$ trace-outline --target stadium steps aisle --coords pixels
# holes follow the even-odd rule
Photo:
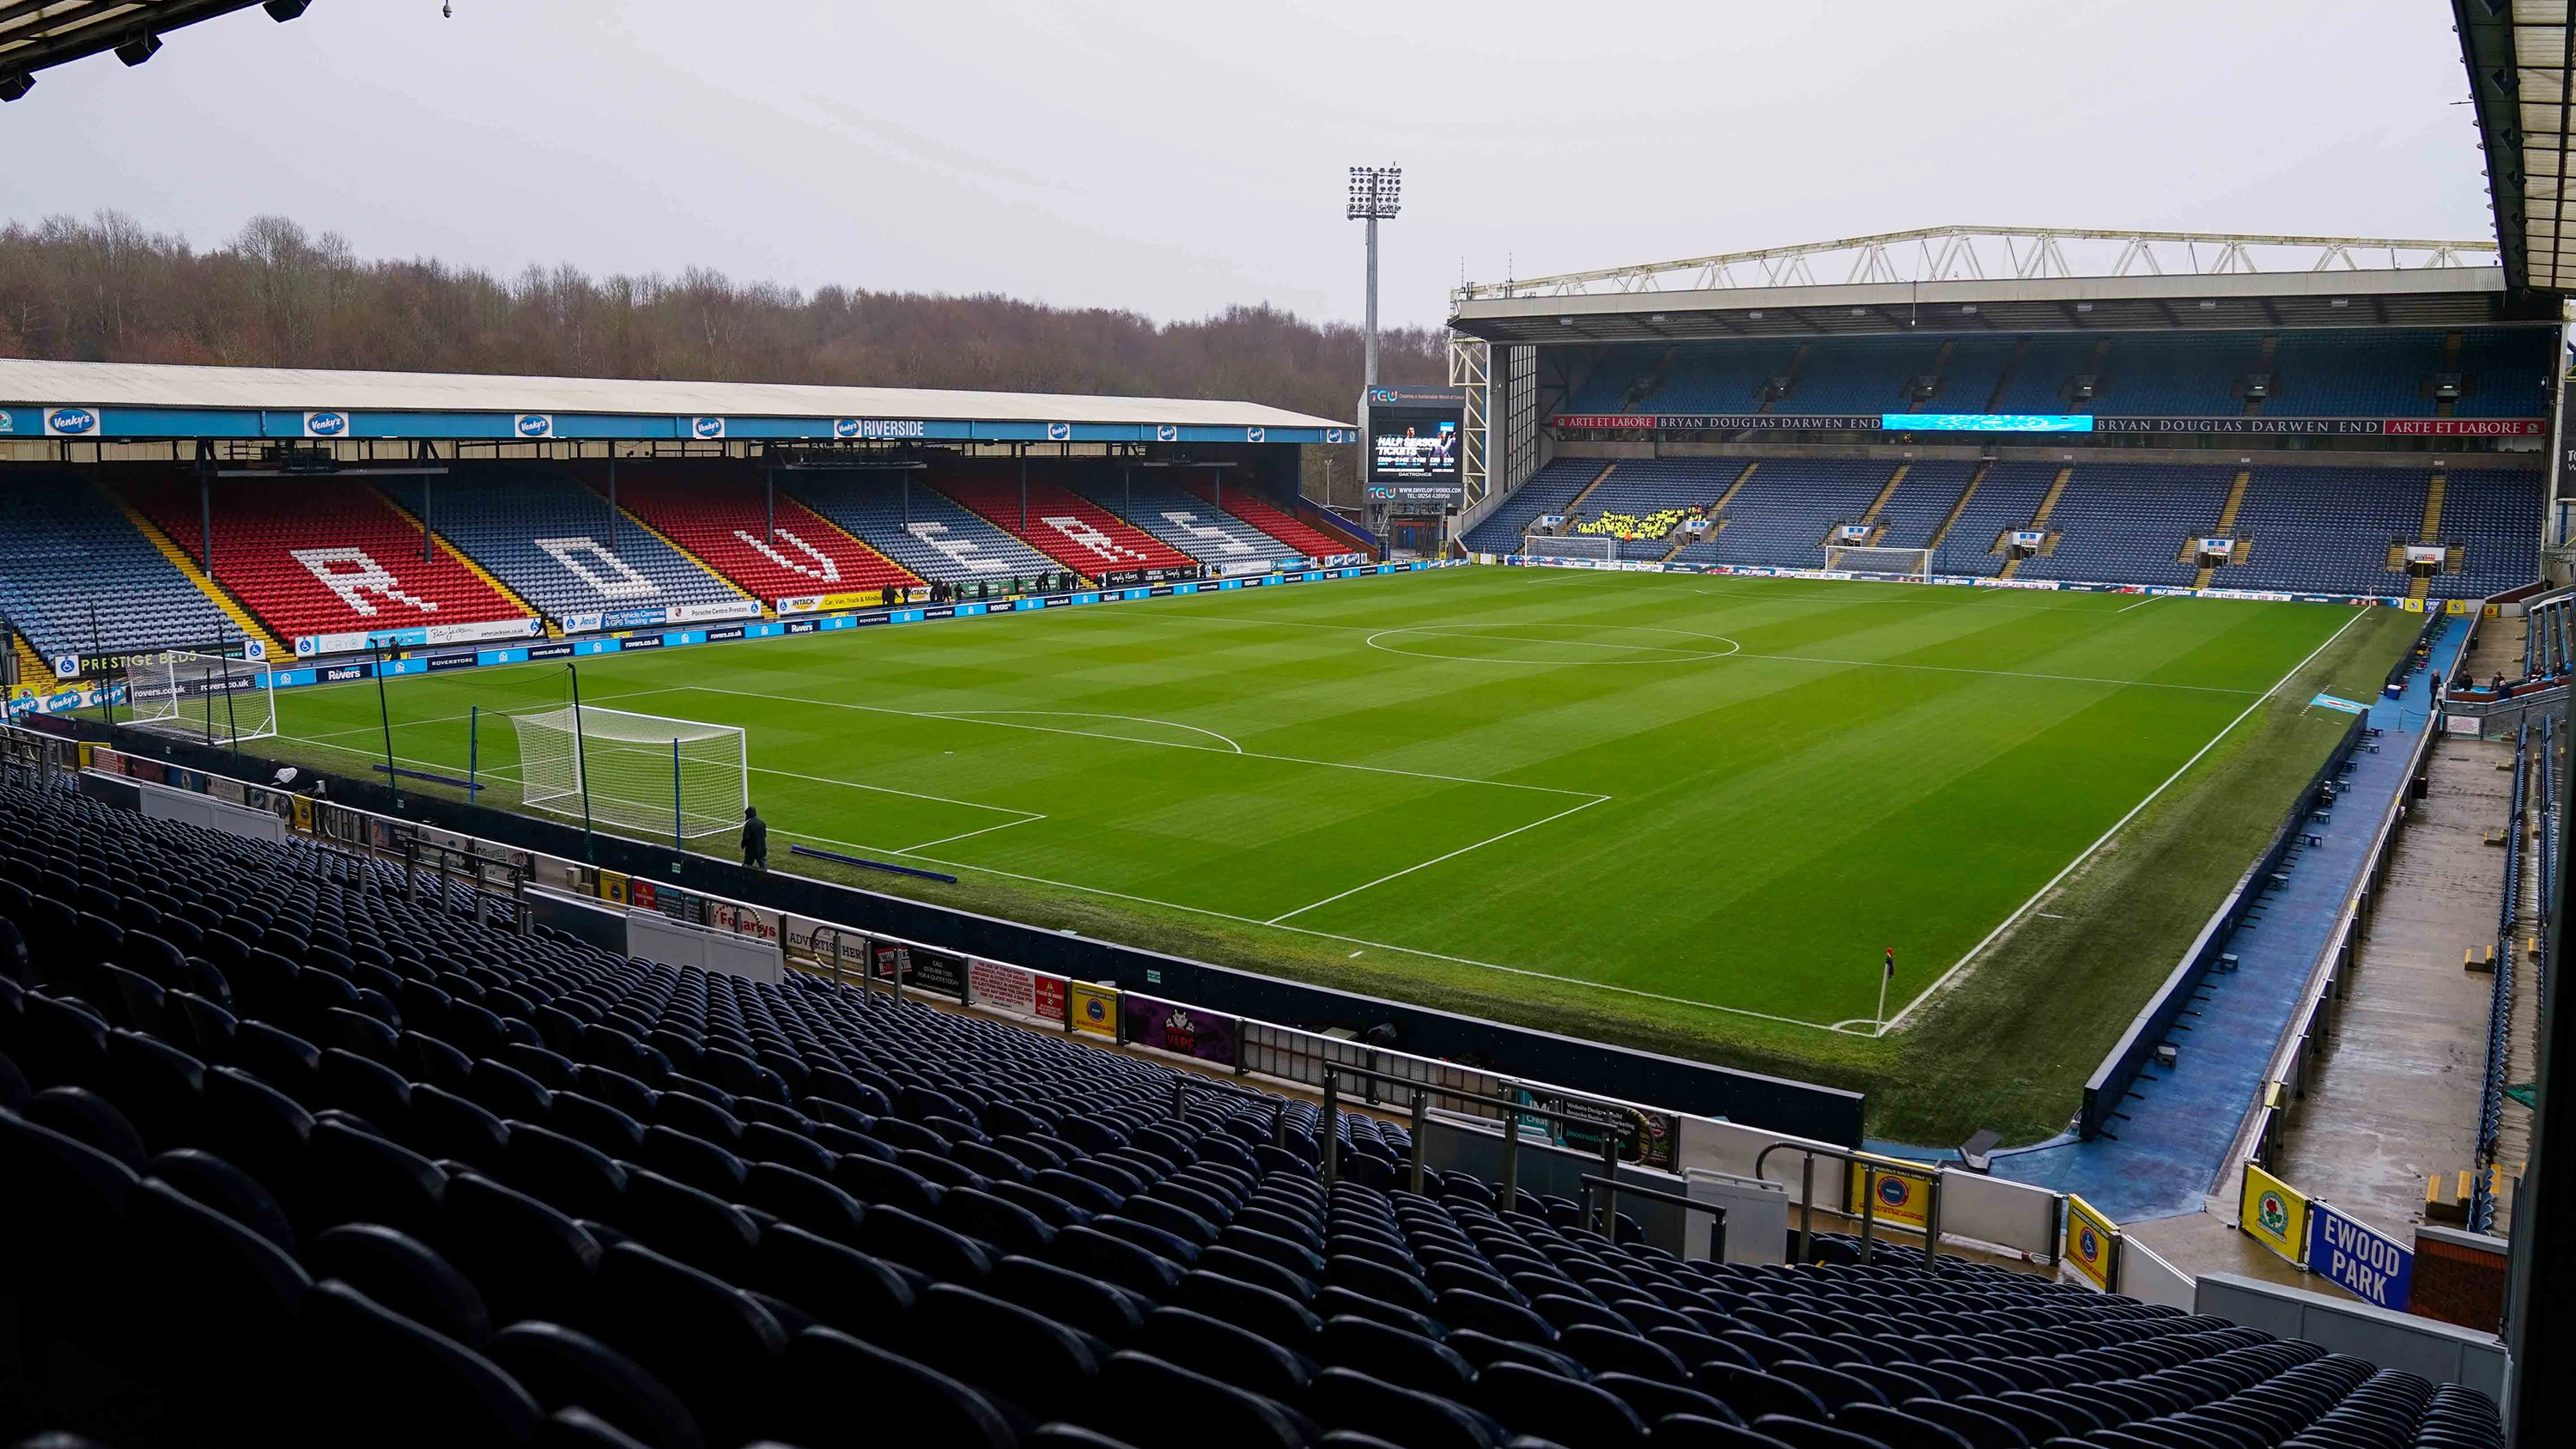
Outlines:
[[[1599,474],[1567,503],[1562,511],[1571,519],[1578,515],[1581,504],[1586,500],[1607,480],[1616,472],[1617,466],[1616,462],[1606,465]]]
[[[120,493],[101,482],[97,489],[179,572],[224,611],[244,637],[261,641],[272,659],[289,659],[293,652],[226,589],[205,574],[192,557]]]
[[[2235,974],[2210,976],[2174,1038],[2180,1058],[2173,1072],[2142,1072],[2114,1132],[2089,1142],[2067,1139],[1996,1159],[1995,1175],[2082,1195],[2118,1222],[2201,1210],[2213,1195],[2224,1196],[2231,1211],[2236,1184],[2230,1153],[2320,954],[2363,867],[2379,817],[2404,786],[2407,754],[2434,718],[2429,682],[2447,668],[2465,644],[2469,620],[2449,619],[2435,644],[2432,669],[2411,675],[2401,698],[2376,700],[2368,718],[2383,734],[2378,751],[2358,750],[2329,823],[2310,826],[2322,843],[2293,850],[2285,884],[2270,889],[2227,946],[2241,963]]]
[[[1875,524],[1910,472],[1911,464],[1900,464],[1891,475],[1883,488],[1870,504],[1859,521],[1866,525]]]
[[[2428,481],[2419,544],[2431,545],[2438,542],[2440,521],[2447,484],[2447,474],[2437,469]],[[2408,598],[2420,601],[2428,596],[2431,580],[2427,577],[2417,577],[2410,581]]]
[[[487,570],[480,563],[433,530],[429,531],[437,549],[479,581],[531,617],[539,618],[549,638],[564,637],[562,629],[540,609]],[[390,495],[377,490],[379,498],[386,507],[415,528],[425,527],[416,516]]]
[[[617,512],[638,528],[661,542],[684,560],[741,598],[754,604],[763,618],[777,618],[775,610],[759,600],[728,575],[632,510],[618,504]],[[599,494],[603,506],[610,506],[605,495]]]
[[[1272,506],[1239,484],[1231,498],[1196,477],[1184,477],[1179,486],[1191,496],[1207,502],[1259,532],[1318,559],[1348,554],[1368,554],[1368,547],[1356,538],[1337,536],[1325,527]]]
[[[17,659],[19,679],[28,686],[41,688],[44,681],[56,678],[51,665],[29,645],[24,637],[12,631],[11,636],[12,651]]]
[[[1992,463],[1981,461],[1971,473],[1954,502],[1927,542],[1926,547],[1937,550],[1943,545],[1965,511],[1992,467]]]
[[[2231,537],[2238,515],[2251,481],[2252,473],[2250,469],[2240,469],[2235,476],[2212,535],[2214,537]],[[2214,571],[2212,567],[2203,567],[2197,572],[2193,587],[2198,588],[2209,588]]]
[[[2041,501],[2030,522],[2031,527],[2045,530],[2049,517],[2071,482],[2074,469],[2070,466],[2060,469],[2046,494]],[[2008,579],[2014,577],[2022,560],[2010,559],[2004,565],[1996,577]]]

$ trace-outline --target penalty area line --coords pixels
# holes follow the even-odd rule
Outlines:
[[[1294,917],[1358,894],[1386,883],[1569,816],[1613,798],[1607,795],[1599,795],[1570,808],[1420,862],[1274,917],[1262,924],[1274,927]]]

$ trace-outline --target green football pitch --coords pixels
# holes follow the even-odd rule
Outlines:
[[[1888,947],[1897,953],[1883,1012],[1894,1019],[2154,796],[2239,727],[2300,668],[2372,612],[2308,605],[1718,577],[1481,568],[1250,590],[582,660],[582,703],[744,728],[753,800],[772,822],[775,865],[793,842],[955,874],[956,888],[875,873],[838,879],[1418,999],[1601,1011],[1611,1017],[1734,1021],[1800,1055],[1793,1038],[1873,1030]],[[472,713],[487,803],[515,804],[517,749],[502,714],[566,703],[567,668],[556,662],[396,680],[388,688],[393,753],[409,768],[463,775]],[[375,683],[282,693],[277,752],[357,774],[385,751]]]

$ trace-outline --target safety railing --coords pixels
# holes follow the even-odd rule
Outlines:
[[[1764,1149],[1755,1160],[1755,1176],[1760,1179],[1770,1154],[1785,1149],[1801,1153],[1800,1210],[1798,1261],[1812,1261],[1815,1161],[1820,1156],[1836,1160],[1861,1174],[1860,1238],[1864,1265],[1874,1262],[1880,1178],[1898,1177],[1928,1182],[1924,1227],[1923,1263],[1926,1268],[1936,1267],[1941,1233],[1941,1198],[1947,1164],[1919,1166],[1818,1145],[1780,1142]]]
[[[2515,988],[2515,927],[2520,908],[2522,855],[2527,847],[2526,792],[2531,760],[2531,728],[2527,720],[2518,730],[2505,836],[2506,854],[2496,936],[2475,1159],[2477,1170],[2468,1211],[2467,1227],[2481,1233],[2492,1230],[2494,1214],[2493,1169],[2500,1139],[2511,1052],[2511,1028]]]
[[[1522,1120],[1528,1117],[1600,1133],[1603,1175],[1615,1178],[1620,1141],[1634,1131],[1627,1125],[1546,1109],[1504,1098],[1458,1093],[1441,1093],[1454,1099],[1491,1108],[1502,1122],[1502,1169],[1497,1197],[1502,1210],[1512,1210],[1517,1204]],[[1411,1085],[1403,1078],[1362,1068],[1342,1066],[1327,1069],[1322,1077],[1323,1107],[1319,1121],[1323,1180],[1329,1186],[1339,1178],[1340,1080],[1347,1075],[1375,1085]],[[1415,1084],[1411,1097],[1409,1174],[1411,1190],[1420,1193],[1424,1183],[1424,1157],[1432,1088]],[[1603,1235],[1615,1237],[1615,1183],[1600,1202]]]
[[[1680,1209],[1684,1213],[1697,1212],[1709,1215],[1713,1221],[1709,1259],[1724,1262],[1726,1212],[1723,1205],[1696,1200],[1685,1195],[1629,1184],[1620,1184],[1608,1177],[1585,1174],[1579,1179],[1585,1187],[1602,1193],[1606,1200],[1615,1202],[1615,1195],[1620,1194],[1660,1203]]]

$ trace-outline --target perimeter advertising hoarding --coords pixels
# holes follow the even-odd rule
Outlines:
[[[1130,1043],[1234,1067],[1240,1062],[1241,1041],[1240,1022],[1235,1018],[1139,996],[1126,997],[1124,1039]]]
[[[2249,1236],[2295,1266],[2306,1266],[2308,1199],[2291,1186],[2250,1162],[2244,1165],[2240,1202],[2240,1228]]]
[[[2116,1226],[2080,1196],[2069,1194],[2066,1200],[2065,1237],[2062,1257],[2096,1287],[2108,1291],[2114,1289]]]
[[[1765,431],[2050,433],[2085,432],[2108,434],[2205,434],[2494,438],[2546,436],[2547,419],[2393,418],[2168,417],[2093,415],[1824,414],[1766,413],[1762,414],[1559,414],[1546,424],[1561,431],[1759,432]]]
[[[2321,1202],[2310,1205],[2307,1267],[2378,1308],[2406,1311],[2410,1294],[2413,1252],[2393,1239]]]

